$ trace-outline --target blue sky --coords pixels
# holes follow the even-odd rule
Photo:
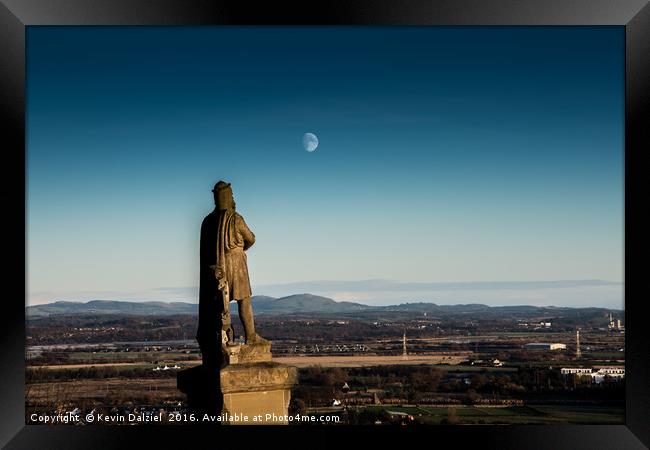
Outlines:
[[[423,301],[442,303],[537,304],[623,306],[623,51],[624,35],[621,27],[382,27],[253,27],[28,27],[27,121],[28,303],[105,298],[132,300],[156,299],[196,301],[200,220],[213,208],[210,189],[219,178],[232,182],[238,209],[258,238],[248,257],[254,294],[285,295],[300,291],[375,304]],[[304,132],[314,132],[321,142],[315,152],[307,153],[301,143]],[[593,279],[568,286],[512,283]],[[475,282],[501,282],[499,293]],[[464,283],[465,290],[444,290],[445,283]],[[375,287],[390,282],[395,289]]]

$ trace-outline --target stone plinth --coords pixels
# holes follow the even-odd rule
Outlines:
[[[220,388],[223,401],[223,410],[234,418],[228,423],[255,424],[287,424],[286,418],[291,394],[291,389],[297,385],[297,371],[294,367],[270,361],[258,362],[226,365],[220,372]],[[261,420],[253,422],[254,416],[258,416]],[[236,420],[245,416],[248,420]]]
[[[199,413],[219,414],[226,418],[222,423],[235,424],[283,424],[288,413],[291,391],[297,384],[297,368],[273,362],[269,343],[264,344],[223,346],[224,365],[219,369],[210,369],[203,365],[180,371],[177,377],[177,388],[187,395],[190,409]]]

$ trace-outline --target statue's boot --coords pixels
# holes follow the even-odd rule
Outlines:
[[[271,342],[267,340],[260,336],[260,335],[256,333],[250,338],[246,337],[246,343],[249,344],[267,344]]]

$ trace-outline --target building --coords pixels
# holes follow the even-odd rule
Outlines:
[[[540,350],[553,350],[566,349],[566,344],[558,343],[527,343],[529,344],[525,344],[525,348],[528,349],[535,350],[539,349]]]
[[[594,367],[594,372],[591,373],[592,381],[596,383],[600,383],[604,381],[606,377],[613,381],[618,381],[622,380],[625,376],[625,368],[621,367],[615,367],[606,366],[604,367]]]
[[[598,366],[600,367],[588,368],[579,367],[569,368],[561,368],[560,372],[564,375],[575,375],[579,377],[590,377],[593,382],[598,384],[604,381],[605,377],[607,377],[612,380],[619,381],[625,377],[625,368],[618,366]]]
[[[568,374],[589,375],[592,373],[592,368],[585,368],[578,367],[574,368],[561,368],[561,374],[565,374],[564,375]]]
[[[618,366],[598,366],[593,368],[597,371],[596,373],[603,375],[607,375],[613,377],[623,378],[625,375],[625,368]]]
[[[611,331],[617,331],[622,332],[626,329],[622,323],[620,318],[619,318],[615,320],[614,319],[611,313],[609,313],[609,318],[608,329]]]

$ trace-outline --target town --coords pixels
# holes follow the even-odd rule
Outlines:
[[[315,414],[336,418],[324,423],[372,424],[509,423],[623,423],[625,376],[625,334],[622,311],[597,310],[586,314],[561,314],[526,317],[437,316],[430,313],[372,313],[334,318],[322,313],[279,317],[260,315],[258,330],[272,340],[274,360],[299,367],[299,385],[292,393],[290,413]],[[175,423],[164,418],[186,412],[185,398],[176,388],[177,371],[201,363],[200,351],[190,332],[195,328],[195,316],[61,315],[28,321],[26,389],[26,419],[29,424],[31,415],[71,414],[81,419],[74,423],[84,424],[88,414],[154,415],[163,417],[161,423]],[[137,340],[120,340],[132,330],[137,331]]]

